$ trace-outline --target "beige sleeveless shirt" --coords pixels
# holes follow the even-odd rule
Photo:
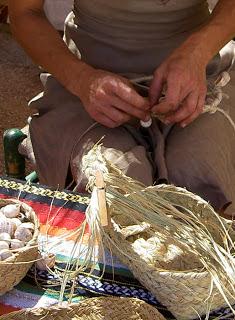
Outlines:
[[[95,67],[104,69],[120,73],[138,73],[151,74],[154,70],[172,50],[176,47],[194,30],[209,18],[209,12],[208,5],[206,0],[75,0],[73,13],[68,18],[66,22],[66,40],[68,45],[73,52],[81,55],[82,60]]]

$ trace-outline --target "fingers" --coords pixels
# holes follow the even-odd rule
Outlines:
[[[143,97],[137,93],[128,80],[119,76],[98,69],[97,71],[93,72],[91,77],[87,91],[81,99],[85,108],[93,119],[106,126],[111,127],[115,127],[129,121],[133,117],[138,118],[144,121],[148,120],[150,116],[149,114],[150,106],[148,99]]]
[[[161,75],[157,72],[154,73],[154,78],[151,84],[149,92],[150,103],[151,105],[152,106],[157,103],[159,99],[161,96],[163,88],[164,82],[164,81]]]
[[[110,128],[114,128],[118,126],[115,122],[104,114],[101,113],[99,114],[95,117],[94,118],[96,121],[106,127]]]
[[[154,113],[165,116],[165,124],[176,123],[180,123],[184,127],[197,118],[200,113],[202,112],[205,100],[206,92],[206,86],[199,86],[186,84],[182,87],[182,83],[173,77],[169,77],[167,81],[167,89],[165,97],[163,101],[153,107],[151,110]]]
[[[107,99],[108,104],[111,105],[117,109],[118,109],[131,116],[137,118],[141,120],[146,121],[150,118],[150,116],[149,112],[146,111],[135,107],[136,106],[131,105],[128,103],[122,100],[118,97],[114,96],[108,96]]]
[[[129,103],[112,92],[108,93],[103,89],[99,90],[96,96],[96,101],[99,105],[103,106],[104,105],[108,106],[113,107],[122,111],[127,114],[140,119],[144,121],[148,120],[150,116],[148,111],[146,110],[149,110],[149,105],[148,100],[142,97],[141,98],[142,104],[139,103],[137,106]],[[135,100],[136,94],[135,90],[130,89],[132,90],[130,94],[130,95],[134,92],[134,98]],[[129,101],[133,102],[137,102],[137,99],[136,101],[131,98]],[[119,95],[124,97],[124,95],[120,94],[119,90]]]
[[[163,100],[152,108],[152,112],[158,114],[166,114],[173,111],[177,109],[181,101],[185,98],[181,91],[181,85],[176,81],[172,79],[170,79],[167,83],[167,89],[164,100]]]
[[[205,90],[200,92],[202,93],[198,97],[198,92],[193,92],[190,94],[188,96],[184,101],[178,110],[171,115],[167,117],[166,117],[164,122],[167,124],[172,123],[180,123],[180,124],[183,128],[195,120],[203,111],[203,109],[205,101],[206,92]]]
[[[114,94],[110,94],[112,95],[115,94],[118,98],[122,100],[131,106],[132,106],[141,110],[148,110],[149,108],[149,104],[148,100],[139,95],[135,90],[125,83],[121,81],[117,81],[115,85],[113,82],[111,92]]]
[[[206,93],[203,92],[199,97],[197,107],[195,111],[187,118],[181,121],[181,127],[185,127],[191,123],[202,113],[204,108],[205,102]]]
[[[100,105],[96,105],[92,107],[91,111],[89,112],[92,118],[96,120],[98,122],[108,127],[112,128],[117,127],[127,122],[131,119],[130,115],[127,114],[109,105],[104,105],[98,104]]]
[[[194,113],[197,107],[198,103],[198,93],[196,92],[192,92],[192,93],[188,95],[188,96],[183,102],[179,108],[171,115],[165,118],[165,123],[176,123],[180,122],[189,117]]]
[[[108,127],[116,127],[128,121],[133,117],[146,121],[150,118],[150,112],[165,116],[165,122],[170,123],[179,123],[183,126],[185,126],[194,120],[202,111],[204,105],[206,90],[202,89],[202,84],[204,77],[199,77],[186,68],[180,68],[176,67],[165,70],[166,75],[159,71],[155,72],[154,80],[151,85],[149,96],[151,101],[139,95],[131,85],[127,79],[120,77],[102,73],[96,80],[90,95],[84,104],[90,115],[99,122]],[[150,109],[151,102],[157,103],[162,93],[163,86],[166,82],[167,88],[166,93],[163,101],[155,105]]]
[[[101,112],[98,112],[94,113],[90,113],[91,117],[99,123],[105,126],[106,127],[111,128],[115,128],[121,125],[122,124],[118,122],[109,117],[106,113]]]
[[[117,126],[118,126],[129,121],[131,118],[131,116],[126,113],[119,110],[112,106],[108,105],[102,105],[100,108],[100,112],[104,114],[117,124]]]

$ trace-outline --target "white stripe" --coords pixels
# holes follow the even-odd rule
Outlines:
[[[74,241],[72,240],[62,240],[58,237],[54,236],[50,236],[40,235],[39,242],[39,247],[44,249],[42,250],[50,253],[62,255],[68,257],[70,256],[74,246]],[[108,267],[113,265],[118,268],[129,269],[125,266],[124,266],[116,256],[111,257],[111,254],[106,249],[105,263]],[[79,257],[80,259],[84,258],[87,249],[87,245],[83,244],[82,243],[80,251],[83,253],[80,256],[79,252],[79,248],[77,248],[75,252],[74,257]],[[97,263],[103,263],[102,258],[99,253],[99,248],[97,244],[94,249],[95,254],[94,259]]]
[[[13,289],[13,290],[0,297],[0,301],[2,304],[11,306],[17,308],[19,308],[24,309],[22,308],[45,307],[50,306],[58,303],[58,299],[53,299],[47,296],[41,296],[30,293],[23,292],[16,289]]]

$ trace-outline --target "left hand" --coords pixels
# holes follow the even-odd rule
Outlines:
[[[151,85],[149,94],[152,107],[151,112],[163,116],[163,120],[166,124],[175,123],[179,123],[182,127],[186,126],[198,117],[203,111],[207,89],[206,82],[206,63],[200,53],[192,49],[187,51],[184,47],[176,49],[160,66],[154,73],[154,78]],[[165,88],[165,98],[159,102],[159,99],[162,94],[163,88]]]

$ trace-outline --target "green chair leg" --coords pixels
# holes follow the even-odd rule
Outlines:
[[[14,128],[5,131],[3,137],[4,154],[5,162],[5,171],[6,175],[12,178],[21,179],[25,179],[25,160],[23,156],[19,153],[18,148],[19,144],[26,138],[26,135],[19,129]]]
[[[27,182],[36,183],[39,181],[38,178],[36,171],[31,172],[29,175],[28,174],[25,178],[25,179]]]

